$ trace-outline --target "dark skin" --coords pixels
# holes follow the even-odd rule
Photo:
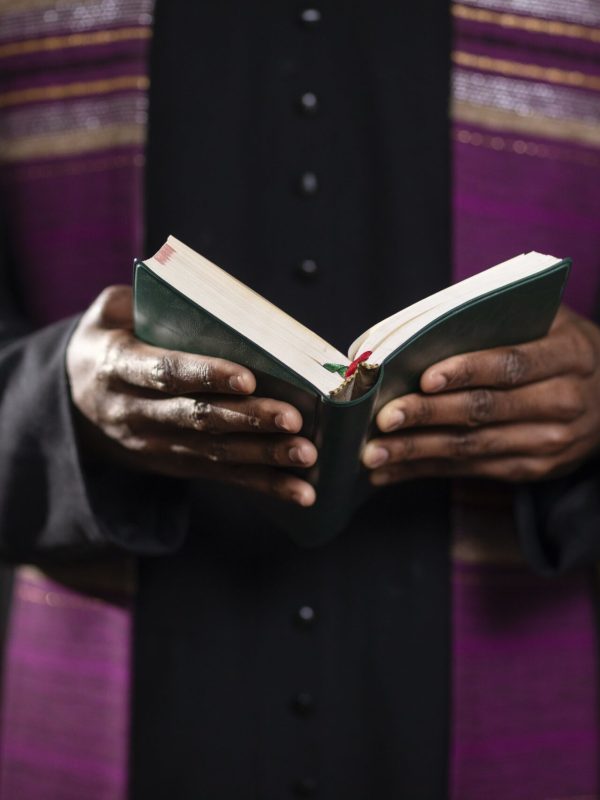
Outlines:
[[[537,341],[513,347],[499,348],[452,357],[427,369],[421,377],[421,392],[393,400],[379,412],[376,423],[384,435],[369,442],[363,454],[363,463],[372,470],[371,483],[380,486],[408,479],[444,476],[488,478],[506,482],[536,481],[569,473],[600,450],[600,327],[562,306],[548,335]]]
[[[310,441],[297,435],[303,425],[300,413],[289,404],[254,396],[255,378],[248,369],[224,360],[151,347],[137,340],[133,333],[131,287],[115,286],[105,290],[83,316],[70,342],[67,353],[67,369],[73,401],[79,412],[80,434],[86,454],[96,455],[138,470],[183,478],[207,478],[269,494],[302,506],[311,505],[315,499],[314,490],[307,482],[287,473],[285,467],[306,468],[316,463],[317,451]]]
[[[83,317],[72,338],[67,353],[67,368],[73,401],[79,413],[81,438],[86,451],[134,469],[183,478],[206,478],[258,491],[307,507],[317,499],[310,484],[287,472],[286,468],[309,468],[319,455],[311,441],[298,435],[302,425],[301,413],[287,403],[254,396],[255,378],[248,369],[224,360],[149,347],[133,336],[131,288],[111,287],[103,292]],[[421,377],[421,392],[392,400],[378,413],[377,424],[383,435],[369,442],[361,456],[375,486],[417,478],[448,476],[486,478],[509,482],[535,481],[568,473],[600,451],[600,327],[562,307],[548,335],[537,342],[456,356],[431,367]]]

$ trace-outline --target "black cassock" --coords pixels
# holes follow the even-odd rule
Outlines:
[[[136,617],[133,794],[136,799],[276,800],[296,796],[346,800],[386,797],[439,800],[447,794],[450,606],[448,585],[449,491],[444,481],[413,483],[381,491],[333,543],[315,550],[300,549],[258,516],[234,490],[206,485],[188,487],[165,479],[120,474],[113,468],[87,467],[85,477],[95,516],[80,494],[59,491],[73,482],[78,467],[64,442],[72,441],[64,379],[64,348],[73,323],[68,322],[2,349],[0,522],[4,552],[14,559],[62,557],[114,545],[140,556]],[[413,3],[326,0],[311,9],[283,0],[198,2],[167,0],[158,3],[151,66],[151,94],[146,199],[147,255],[171,232],[235,274],[343,350],[363,328],[450,282],[449,128],[448,123],[450,26],[447,7],[434,0]],[[16,455],[28,435],[19,409],[24,392],[39,393],[40,449],[23,462]],[[594,531],[600,514],[590,489],[580,505],[582,527]],[[529,492],[530,538],[547,511]],[[3,293],[5,340],[17,331],[7,288]],[[23,496],[38,496],[37,508],[23,507]],[[561,543],[553,542],[554,563],[561,562]],[[570,561],[591,550],[585,541]]]

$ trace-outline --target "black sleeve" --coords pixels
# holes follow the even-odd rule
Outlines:
[[[591,459],[570,475],[563,478],[522,486],[515,493],[515,512],[522,549],[531,566],[540,574],[549,575],[559,574],[571,568],[594,564],[600,559],[600,456]],[[591,318],[600,325],[600,303]]]
[[[590,564],[600,560],[600,461],[593,459],[571,475],[561,479],[521,487],[516,491],[515,510],[522,548],[531,566],[541,574],[550,575],[557,574],[574,567]]]
[[[187,486],[185,482],[130,472],[105,464],[83,464],[79,451],[65,366],[66,347],[77,320],[72,318],[31,333],[11,290],[7,262],[0,245],[0,554],[9,561],[30,561],[90,555],[115,546],[137,554],[159,554],[176,550],[183,540],[188,526]]]

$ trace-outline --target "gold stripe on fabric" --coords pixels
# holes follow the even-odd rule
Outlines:
[[[566,118],[560,119],[533,114],[524,116],[512,111],[461,101],[454,101],[452,105],[452,116],[458,122],[487,128],[495,130],[542,137],[548,139],[571,141],[591,147],[600,147],[600,125],[579,120]]]
[[[490,537],[487,533],[483,533],[479,536],[458,537],[453,541],[451,549],[451,558],[453,562],[465,564],[491,564],[500,566],[513,565],[523,565],[525,560],[515,539],[509,531],[507,536],[494,536]]]
[[[487,134],[457,127],[453,134],[453,138],[461,144],[491,149],[501,152],[509,152],[515,155],[562,161],[581,164],[587,167],[600,167],[600,154],[573,148],[569,148],[543,143],[528,141],[520,138],[514,139],[492,134]]]
[[[574,87],[596,90],[600,91],[600,76],[591,75],[576,71],[565,70],[556,68],[547,68],[539,65],[494,58],[488,56],[478,55],[461,51],[454,51],[452,55],[453,62],[462,67],[490,72],[516,77],[521,77]]]
[[[110,604],[106,601],[95,598],[79,597],[74,597],[61,592],[49,591],[47,589],[33,585],[25,580],[19,581],[16,587],[16,594],[18,599],[24,602],[61,609],[67,608],[82,609],[105,607]]]
[[[7,14],[14,15],[19,14],[33,10],[38,10],[51,8],[55,8],[57,0],[0,0],[0,14]],[[85,5],[93,0],[62,0],[62,6]]]
[[[523,30],[528,32],[573,38],[596,42],[600,42],[600,29],[598,28],[552,20],[548,20],[535,17],[523,16],[470,7],[459,4],[453,4],[452,13],[455,18],[476,22],[492,24],[511,29]]]
[[[29,102],[62,100],[86,96],[105,94],[116,91],[131,90],[147,91],[149,84],[149,79],[143,75],[133,75],[83,82],[76,82],[67,84],[32,88],[8,92],[0,95],[0,108],[24,104]]]
[[[42,569],[32,565],[24,565],[18,569],[18,576],[36,584],[50,580],[57,584],[56,590],[60,591],[60,586],[91,596],[102,598],[108,595],[131,595],[135,593],[137,581],[137,563],[134,558],[124,555],[101,558],[97,561],[83,562],[75,562],[63,564],[47,565]]]
[[[55,134],[24,137],[13,140],[0,140],[0,152],[2,161],[6,163],[36,159],[65,157],[115,147],[137,145],[143,145],[145,141],[145,127],[136,123],[126,125],[114,125],[83,131],[62,132]]]
[[[70,159],[66,161],[51,163],[25,165],[25,169],[18,172],[18,181],[34,181],[55,178],[59,176],[70,176],[88,174],[123,169],[142,169],[145,164],[145,155],[141,153],[127,153],[108,156],[92,156],[93,160],[89,160],[89,156],[85,156],[85,160],[79,159]],[[10,174],[6,169],[8,180],[10,180]]]
[[[88,33],[80,33],[58,36],[54,36],[9,43],[0,46],[0,58],[6,58],[18,55],[24,55],[44,51],[50,51],[87,46],[100,46],[128,40],[148,40],[151,36],[151,29],[147,27],[128,27],[115,30],[105,30]]]

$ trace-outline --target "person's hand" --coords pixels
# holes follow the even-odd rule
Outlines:
[[[318,452],[310,441],[297,435],[303,424],[297,408],[285,403],[253,396],[255,378],[248,369],[225,360],[152,347],[141,342],[133,334],[131,288],[123,286],[106,288],[82,318],[71,339],[67,352],[67,370],[73,403],[80,413],[79,426],[82,445],[85,450],[135,469],[183,478],[209,478],[241,486],[306,506],[315,502],[315,492],[311,485],[281,468],[313,466]]]
[[[385,436],[371,440],[363,451],[363,463],[372,470],[371,482],[377,486],[414,478],[445,476],[481,477],[513,482],[539,480],[569,473],[600,449],[600,328],[562,306],[549,333],[542,339],[518,346],[497,348],[448,358],[426,370],[421,377],[421,392],[394,399],[379,412],[376,425]]]

